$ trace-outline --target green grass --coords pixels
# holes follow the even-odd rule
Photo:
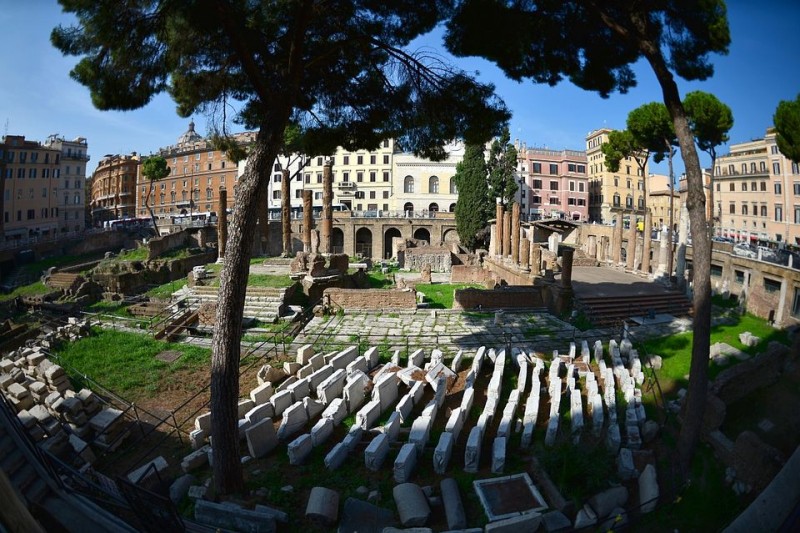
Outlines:
[[[127,309],[128,307],[123,301],[112,301],[102,300],[85,308],[85,311],[92,313],[98,313],[123,317],[130,318],[131,316]]]
[[[417,284],[415,289],[425,295],[425,301],[429,303],[429,307],[433,309],[452,309],[453,305],[454,295],[455,290],[467,288],[480,288],[480,285],[470,284],[457,284],[437,283],[435,284]]]
[[[168,343],[154,340],[151,336],[117,331],[94,328],[91,336],[64,345],[55,351],[59,362],[75,369],[80,375],[71,375],[72,379],[80,383],[82,375],[87,375],[105,387],[133,401],[140,398],[155,396],[162,385],[162,381],[175,371],[186,368],[192,369],[210,363],[210,350],[181,343]],[[161,362],[155,356],[166,350],[179,350],[183,355],[172,363]]]
[[[739,302],[737,298],[732,296],[727,299],[723,299],[722,295],[717,294],[712,296],[712,305],[723,308],[735,308],[739,306]]]
[[[714,326],[711,330],[711,343],[724,342],[749,354],[754,355],[765,351],[769,342],[777,341],[788,345],[788,334],[784,331],[773,328],[764,320],[748,314],[738,318],[736,324]],[[644,343],[647,353],[661,355],[663,359],[662,369],[657,373],[662,389],[668,391],[674,388],[685,387],[688,383],[686,377],[689,373],[691,360],[691,352],[693,340],[693,331],[649,340]],[[754,335],[761,338],[761,343],[754,347],[746,347],[739,342],[738,334],[749,330]],[[713,379],[723,370],[739,362],[734,358],[730,358],[727,367],[721,367],[715,364],[711,364],[709,372],[709,379]]]
[[[113,259],[119,261],[147,261],[149,254],[149,248],[142,246],[132,250],[127,250],[123,253]]]
[[[171,298],[172,294],[186,284],[186,279],[180,279],[178,280],[172,281],[153,288],[149,290],[145,293],[145,296],[155,299],[167,300]]]
[[[370,287],[374,289],[390,288],[394,286],[394,283],[391,277],[390,278],[391,274],[385,275],[378,271],[371,271],[367,273],[367,277]]]
[[[7,294],[0,294],[0,301],[6,301],[11,300],[17,297],[20,297],[46,294],[54,291],[53,290],[44,285],[41,281],[35,281],[37,282],[15,288],[13,291]]]

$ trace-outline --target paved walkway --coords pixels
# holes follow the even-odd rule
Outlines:
[[[617,269],[602,267],[574,267],[572,277],[574,290],[577,296],[606,296],[610,297],[621,296],[640,296],[665,293],[669,290],[663,283],[651,281],[645,277],[627,273]]]

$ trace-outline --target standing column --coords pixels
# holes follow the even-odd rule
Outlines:
[[[612,260],[614,264],[619,264],[621,260],[622,237],[623,233],[623,211],[621,210],[617,212],[616,223],[613,234],[612,247]]]
[[[648,275],[650,272],[650,265],[651,261],[650,258],[651,250],[652,218],[650,210],[648,208],[645,213],[643,237],[642,267],[642,271]]]
[[[290,180],[289,169],[282,169],[281,186],[281,215],[282,243],[283,255],[287,257],[291,256],[292,248],[291,215],[291,203]]]
[[[520,240],[520,206],[518,202],[515,202],[512,206],[511,235],[511,258],[514,265],[519,265],[520,261],[519,238]]]
[[[597,239],[595,235],[591,235],[587,237],[586,251],[586,255],[590,257],[596,257],[597,253]]]
[[[218,231],[218,257],[217,262],[223,262],[226,249],[227,233],[227,192],[225,186],[220,186],[219,193],[218,218],[217,233]]]
[[[323,167],[323,192],[322,219],[320,237],[320,253],[327,254],[331,253],[332,223],[332,200],[333,196],[332,185],[333,178],[332,173],[332,163],[330,159],[327,159]]]
[[[569,247],[562,247],[561,284],[563,288],[571,288],[572,284],[571,283],[572,271],[574,254],[574,250]]]
[[[302,235],[303,245],[303,250],[306,254],[311,252],[311,234],[313,222],[312,203],[313,191],[306,189],[302,190],[303,208],[303,231]]]
[[[504,259],[510,256],[511,252],[511,213],[507,212],[504,212],[503,222],[504,226],[503,231],[503,250],[502,255]]]
[[[498,202],[496,206],[496,220],[495,224],[496,230],[496,247],[493,251],[496,256],[503,256],[503,238],[504,216],[504,205]]]
[[[541,246],[537,243],[532,243],[530,249],[530,267],[533,274],[537,276],[541,276],[541,263],[542,255]]]
[[[520,267],[525,271],[529,271],[530,255],[530,240],[522,233],[519,240],[519,253]]]
[[[635,270],[636,266],[636,252],[637,228],[635,212],[631,211],[628,238],[628,243],[626,267],[629,270]]]

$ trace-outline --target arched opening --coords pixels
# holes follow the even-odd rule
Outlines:
[[[439,192],[439,178],[436,176],[431,176],[429,179],[429,193],[434,194],[438,194]]]
[[[450,194],[458,194],[457,186],[456,181],[454,178],[450,178]]]
[[[430,233],[428,229],[424,228],[419,228],[414,231],[413,238],[417,240],[424,241],[430,244]]]
[[[437,212],[439,211],[439,207],[437,203],[433,202],[434,203],[429,204],[428,210],[431,212]]]
[[[445,243],[459,243],[460,241],[457,231],[454,229],[449,229],[444,232],[443,239]]]
[[[414,193],[414,179],[413,177],[409,175],[404,178],[404,192],[407,193]]]
[[[405,212],[408,214],[409,213],[413,213],[414,209],[414,204],[410,202],[406,202],[404,205],[403,210]]]
[[[332,253],[344,253],[344,234],[342,229],[338,228],[333,228],[331,238]]]
[[[454,213],[456,208],[456,203],[451,203],[449,207],[449,212]]]
[[[356,233],[356,244],[355,248],[356,254],[359,254],[363,257],[368,258],[372,258],[372,232],[366,228],[360,228]]]
[[[391,259],[394,255],[392,246],[393,238],[399,238],[402,236],[400,230],[396,228],[389,228],[384,235],[384,242],[383,259]]]

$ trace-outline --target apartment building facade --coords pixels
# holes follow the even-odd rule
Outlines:
[[[5,135],[0,143],[0,184],[3,201],[3,216],[0,220],[0,231],[5,242],[16,241],[33,237],[52,237],[59,233],[60,228],[67,228],[62,222],[62,211],[58,201],[61,184],[60,171],[61,151],[27,139],[21,135]]]
[[[78,137],[72,140],[68,140],[58,135],[50,135],[44,144],[49,148],[61,151],[60,164],[61,189],[58,194],[61,209],[59,227],[62,232],[72,231],[79,232],[86,228],[87,168],[90,159],[87,139],[83,137]]]
[[[644,215],[645,197],[645,178],[649,175],[647,164],[642,171],[634,157],[629,157],[621,160],[618,172],[611,172],[606,169],[605,158],[601,148],[604,143],[608,142],[608,136],[612,129],[602,128],[589,133],[586,138],[586,150],[589,186],[589,221],[594,222],[608,224],[612,223],[615,216],[613,210],[623,208],[627,211],[633,211],[639,216]]]
[[[136,205],[135,194],[136,178],[141,156],[134,153],[129,155],[106,155],[99,162],[97,167],[93,173],[90,183],[91,198],[90,203],[90,209],[93,227],[102,227],[105,222],[123,218],[132,218],[136,216]]]
[[[448,154],[447,159],[440,161],[432,161],[418,157],[410,153],[399,153],[394,155],[394,176],[393,191],[390,209],[396,212],[412,215],[423,216],[438,212],[447,212],[454,213],[458,195],[455,178],[456,166],[463,160],[465,149],[464,143],[458,142],[450,144],[444,148]]]
[[[528,148],[523,144],[518,152],[518,172],[520,185],[518,199],[523,217],[532,220],[544,218],[557,218],[578,221],[587,221],[589,216],[589,183],[587,171],[587,152],[572,150],[553,150],[542,148]]]
[[[170,169],[169,175],[156,183],[148,199],[148,190],[152,184],[141,173],[141,164],[137,165],[135,177],[135,212],[138,217],[150,216],[145,200],[158,218],[167,218],[172,215],[183,215],[201,212],[212,212],[218,209],[220,187],[224,186],[227,191],[227,209],[233,209],[236,190],[239,174],[237,162],[229,160],[224,151],[216,150],[210,140],[202,137],[195,130],[195,122],[190,122],[188,130],[178,137],[176,144],[158,149],[158,155],[165,158]],[[243,145],[250,144],[255,140],[255,132],[246,132],[234,135],[235,141]]]
[[[738,241],[765,244],[783,243],[800,247],[800,168],[779,152],[775,137],[775,132],[770,128],[764,138],[731,145],[729,153],[717,158],[713,180],[715,216],[719,219],[715,228],[716,234]]]

